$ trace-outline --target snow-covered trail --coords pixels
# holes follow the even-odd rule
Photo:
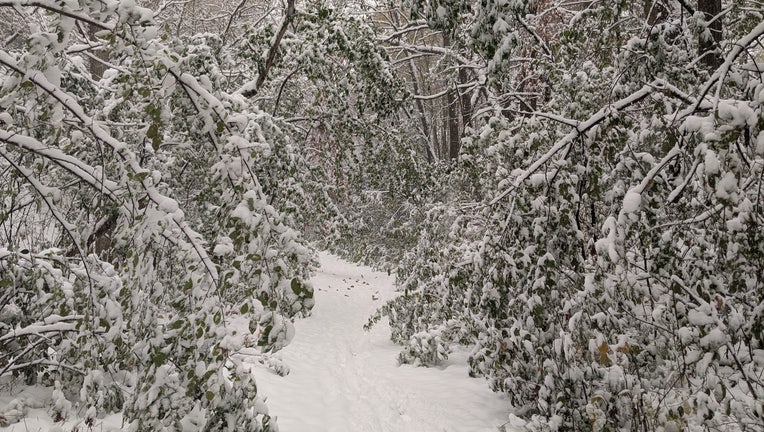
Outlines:
[[[382,321],[368,333],[362,329],[368,318],[384,300],[395,295],[392,278],[382,273],[347,263],[327,254],[322,254],[320,270],[313,279],[316,296],[316,305],[312,316],[296,322],[296,335],[292,343],[278,354],[291,369],[289,376],[281,377],[263,367],[254,369],[260,394],[266,396],[271,415],[277,417],[280,432],[445,432],[495,432],[507,420],[508,404],[500,395],[491,392],[484,380],[468,378],[464,354],[456,354],[440,368],[417,368],[406,365],[398,366],[396,359],[399,348],[389,341],[386,321]]]

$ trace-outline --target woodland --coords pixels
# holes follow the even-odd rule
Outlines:
[[[40,385],[54,388],[51,410],[60,414],[77,405],[89,421],[111,412],[122,412],[129,431],[276,431],[253,377],[235,353],[254,348],[266,358],[290,343],[295,321],[310,315],[315,299],[310,279],[319,249],[395,274],[400,294],[369,317],[368,328],[388,321],[391,339],[402,346],[398,361],[426,367],[440,364],[458,346],[469,348],[469,373],[504,395],[530,431],[763,431],[764,419],[764,2],[760,0],[218,0],[0,0],[0,385]],[[250,337],[235,338],[227,324],[234,317],[248,319]]]

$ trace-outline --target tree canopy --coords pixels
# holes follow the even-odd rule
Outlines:
[[[316,265],[312,250],[322,248],[396,272],[402,294],[370,318],[369,326],[387,315],[393,340],[403,345],[399,361],[427,366],[443,361],[457,344],[471,347],[470,372],[505,394],[532,430],[757,430],[764,420],[764,221],[762,181],[764,174],[764,6],[759,0],[539,0],[335,2],[302,1],[178,2],[0,0],[0,333],[0,379],[38,382],[55,388],[55,411],[64,418],[71,403],[84,407],[89,418],[120,410],[131,430],[276,430],[240,353],[250,348],[279,373],[285,370],[269,356],[291,341],[294,320],[309,315],[315,300],[309,276]],[[237,318],[249,321],[250,335],[235,334],[226,324]]]

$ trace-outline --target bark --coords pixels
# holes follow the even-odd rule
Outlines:
[[[458,94],[456,89],[452,89],[447,93],[448,115],[448,152],[450,161],[458,158],[460,147],[460,139],[459,116],[457,112],[458,106],[459,105],[457,95]]]
[[[471,100],[470,93],[465,91],[461,96],[460,100],[461,102],[462,124],[462,132],[471,122],[473,111]],[[467,75],[467,71],[463,68],[460,68],[458,73],[459,83],[463,85],[468,83],[469,79]]]
[[[430,127],[427,122],[425,108],[422,100],[416,98],[415,103],[418,112],[423,134],[427,141],[425,148],[428,162],[432,163],[434,159],[433,151],[434,147],[434,143],[431,139],[429,131]],[[415,96],[421,94],[419,82],[419,77],[416,70],[413,59],[408,61],[412,78],[412,83]]]
[[[458,156],[460,148],[460,116],[458,112],[459,104],[458,90],[455,84],[453,88],[446,93],[446,106],[444,122],[443,143],[443,148],[442,155],[448,155],[449,160],[455,160]],[[443,35],[443,48],[449,48],[452,44],[450,36],[444,32]]]
[[[93,57],[89,58],[89,69],[92,79],[96,80],[100,80],[107,68],[107,62],[108,56],[104,49],[95,49],[92,53]],[[95,34],[102,29],[93,24],[88,24],[88,39],[93,43],[98,43],[98,40]]]
[[[720,46],[722,38],[722,23],[720,14],[722,10],[722,4],[721,0],[698,0],[698,10],[704,14],[705,20],[708,24],[708,29],[710,33],[710,38],[706,36],[702,35],[699,42],[699,56],[708,69],[714,69],[721,65],[722,61]]]
[[[264,65],[260,65],[255,85],[252,89],[242,92],[242,95],[246,97],[252,97],[256,95],[264,83],[270,70],[272,67],[282,39],[285,34],[287,29],[295,14],[295,0],[288,0],[284,18],[271,46],[268,51],[266,60]]]

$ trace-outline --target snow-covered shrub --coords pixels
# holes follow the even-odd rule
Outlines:
[[[449,176],[466,191],[479,194],[480,205],[468,200],[444,205],[454,209],[471,204],[475,210],[451,223],[447,235],[431,236],[443,222],[434,220],[419,241],[417,265],[404,264],[400,284],[405,294],[379,311],[390,317],[394,340],[405,344],[414,336],[414,352],[432,354],[428,332],[456,319],[463,330],[452,340],[472,345],[471,373],[488,377],[493,388],[507,393],[514,407],[530,420],[530,427],[539,430],[757,430],[762,421],[762,312],[764,305],[762,282],[762,172],[764,168],[762,95],[764,80],[757,46],[764,35],[764,26],[734,6],[723,18],[730,40],[721,46],[719,67],[698,60],[698,20],[688,18],[685,4],[655,16],[627,2],[594,2],[570,14],[545,1],[547,17],[560,13],[559,32],[549,26],[538,32],[540,2],[512,2],[513,7],[528,6],[508,13],[493,2],[481,2],[479,17],[526,27],[519,40],[491,44],[519,56],[531,52],[535,57],[525,74],[491,74],[512,63],[512,57],[493,55],[485,65],[487,93],[515,90],[540,75],[536,105],[498,101],[482,128],[466,137],[460,163]],[[406,345],[402,357],[413,351]]]
[[[290,169],[289,176],[265,177],[263,189],[279,191],[295,185],[304,192],[290,201],[300,218],[296,221],[309,238],[343,256],[381,266],[400,260],[401,252],[416,242],[416,228],[412,222],[418,218],[417,210],[431,179],[416,150],[417,143],[410,132],[400,126],[399,112],[409,100],[403,83],[395,73],[390,57],[378,41],[377,29],[362,18],[320,2],[310,2],[295,11],[290,30],[285,33],[270,73],[278,77],[265,83],[258,94],[262,108],[276,114],[287,113],[292,119],[277,125],[294,137],[295,157],[301,157],[310,170],[303,175]],[[260,61],[258,53],[269,48],[273,35],[252,28],[245,35],[248,44],[240,44],[236,54],[243,61]],[[268,184],[267,178],[278,178],[280,182]]]
[[[57,387],[55,411],[65,417],[68,402],[80,403],[89,417],[123,409],[129,430],[269,430],[270,418],[247,367],[233,354],[241,348],[226,324],[232,312],[247,317],[261,351],[277,351],[293,337],[292,317],[308,314],[313,305],[313,291],[307,279],[314,263],[310,249],[295,228],[290,202],[300,200],[298,188],[274,187],[303,167],[299,158],[289,158],[289,137],[277,126],[278,122],[241,96],[227,93],[226,59],[215,37],[199,37],[181,42],[160,32],[152,22],[152,13],[127,1],[46,3],[20,12],[40,15],[43,27],[33,27],[22,50],[0,50],[0,223],[2,239],[0,250],[0,377],[23,375]],[[101,77],[94,75],[82,51],[110,64]],[[80,26],[94,28],[95,39],[81,39]]]

